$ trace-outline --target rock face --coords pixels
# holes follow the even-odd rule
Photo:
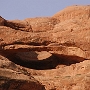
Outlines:
[[[3,26],[5,21],[0,15],[0,26]]]
[[[32,28],[32,31],[36,32],[40,32],[49,31],[53,29],[54,28],[54,24],[55,26],[58,22],[59,24],[59,20],[55,18],[49,17],[38,17],[34,18],[29,18],[24,20],[24,22],[27,22],[29,26],[30,24]]]
[[[31,75],[26,69],[22,67],[15,64],[4,57],[0,56],[0,90],[16,90],[14,89],[19,90],[45,90],[44,86],[40,83],[32,76]]]
[[[0,75],[0,90],[12,90],[13,88],[19,90],[48,90],[89,90],[90,86],[90,57],[90,6],[80,6],[74,5],[76,6],[72,6],[68,7],[52,16],[53,17],[43,17],[29,18],[22,20],[11,20],[13,21],[6,20],[0,16],[0,63],[0,73],[1,71]],[[12,85],[16,83],[16,87]],[[48,70],[43,70],[45,69],[50,69]],[[23,68],[24,70],[20,69]],[[6,72],[6,74],[3,73]],[[33,69],[38,69],[36,70]]]
[[[74,19],[78,19],[82,20],[89,19],[90,17],[90,5],[84,6],[80,6],[76,5],[74,6],[70,6],[66,8],[63,10],[62,10],[54,15],[52,16],[55,18],[59,19],[61,22],[67,20]]]

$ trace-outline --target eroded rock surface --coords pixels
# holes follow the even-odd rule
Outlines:
[[[85,6],[81,6],[75,5],[76,6],[72,6],[68,7],[61,11],[55,14],[51,17],[43,17],[29,18],[22,20],[6,20],[0,16],[0,55],[4,57],[0,62],[0,69],[1,75],[0,73],[1,80],[6,80],[6,82],[10,85],[5,87],[6,84],[1,82],[0,87],[1,90],[6,89],[8,86],[8,89],[12,90],[12,86],[13,87],[11,83],[15,83],[19,81],[20,86],[24,85],[28,87],[28,88],[23,86],[23,88],[27,88],[25,90],[33,90],[35,89],[30,88],[31,87],[35,88],[32,85],[33,82],[36,86],[35,90],[42,90],[46,89],[47,90],[89,90],[90,86],[90,78],[89,74],[90,70],[89,71],[90,57],[90,7],[89,5]],[[28,71],[22,71],[29,74],[28,75],[23,73],[21,71],[21,67]],[[33,79],[28,78],[32,75],[34,77],[34,81],[30,81]],[[7,72],[6,76],[5,77],[3,71]],[[17,64],[22,66],[18,66],[17,70],[16,65]],[[22,73],[18,74],[18,70]],[[22,81],[22,77],[26,77]],[[52,69],[50,70],[43,70],[45,69]],[[40,88],[38,88],[38,85],[40,85]],[[22,87],[18,89],[22,90]],[[41,85],[45,85],[45,88],[43,86]],[[38,70],[33,70],[33,69],[37,69]],[[24,84],[22,83],[21,82],[24,82]],[[7,57],[8,61],[6,59]],[[12,63],[12,64],[9,63],[13,62]],[[10,67],[7,66],[10,65]],[[17,78],[14,77],[18,76],[17,77]],[[18,86],[19,85],[15,86],[18,87]]]
[[[14,89],[19,90],[45,90],[44,86],[39,82],[32,76],[31,76],[30,72],[26,71],[28,70],[24,68],[18,65],[17,65],[14,63],[10,61],[4,57],[0,56],[0,90],[16,90]]]

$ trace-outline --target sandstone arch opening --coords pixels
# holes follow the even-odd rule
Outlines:
[[[19,65],[29,68],[39,70],[56,69],[55,68],[59,65],[65,65],[69,66],[69,65],[78,63],[84,60],[84,58],[76,56],[63,55],[51,54],[49,52],[45,51],[37,52],[38,51],[33,51],[31,52],[23,52],[22,54],[22,52],[10,54],[7,56],[6,57],[13,62]]]

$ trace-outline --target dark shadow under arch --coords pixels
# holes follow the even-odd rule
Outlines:
[[[56,65],[67,65],[68,66],[72,64],[78,63],[84,60],[85,59],[77,56],[60,55],[51,54],[53,55],[48,58],[41,60],[32,61],[34,60],[30,61],[21,60],[19,57],[17,57],[16,53],[12,53],[11,55],[11,53],[7,55],[5,54],[2,55],[7,58],[8,58],[8,59],[16,64],[21,65],[21,66],[33,69],[40,70],[54,69],[58,66]]]

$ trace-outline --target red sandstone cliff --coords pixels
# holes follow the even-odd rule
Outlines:
[[[4,18],[0,17],[0,73],[0,90],[15,90],[13,89],[22,90],[73,90],[89,90],[90,86],[90,34],[90,6],[79,6],[75,5],[77,6],[72,6],[68,7],[52,16],[53,17],[46,17],[28,18],[24,20],[15,20],[9,21],[11,20],[5,20]],[[14,87],[13,84],[17,84]]]

